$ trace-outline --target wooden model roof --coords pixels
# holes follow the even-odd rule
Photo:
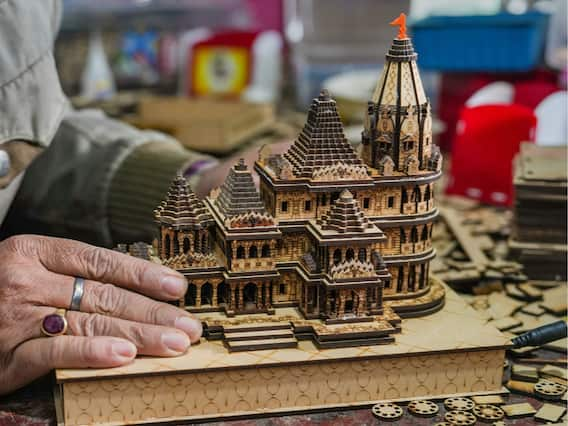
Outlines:
[[[168,191],[166,199],[162,202],[154,212],[156,221],[163,225],[178,229],[201,229],[213,224],[213,219],[209,211],[197,197],[192,190],[186,179],[179,173],[172,183]]]
[[[253,213],[266,214],[266,209],[257,191],[252,176],[243,159],[240,159],[238,163],[230,169],[229,173],[224,183],[220,188],[220,192],[214,203],[220,212],[227,218],[249,213]]]
[[[322,216],[322,218],[316,221],[311,221],[309,229],[318,239],[321,243],[324,239],[330,243],[336,242],[339,243],[347,239],[356,240],[361,244],[366,244],[383,240],[386,238],[383,232],[372,222],[366,217],[359,207],[358,202],[353,196],[349,190],[343,190],[338,199],[334,201],[328,214]]]
[[[307,115],[307,121],[298,137],[290,148],[284,155],[285,159],[289,161],[292,166],[293,172],[296,177],[311,178],[314,171],[321,167],[332,166],[338,163],[356,166],[363,166],[362,161],[344,135],[343,127],[337,110],[335,101],[331,99],[328,92],[323,90],[318,97],[313,100]]]

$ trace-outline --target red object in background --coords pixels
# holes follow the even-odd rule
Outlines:
[[[188,66],[190,73],[190,83],[188,87],[188,95],[195,96],[213,95],[237,98],[251,81],[254,63],[253,52],[253,45],[260,32],[256,31],[220,31],[207,38],[197,42],[193,45]]]
[[[496,205],[511,206],[513,197],[512,159],[519,150],[519,146],[521,142],[533,141],[537,120],[532,110],[524,106],[515,104],[511,105],[487,105],[470,108],[462,108],[452,151],[450,180],[446,193],[461,195],[476,199],[482,202]]]
[[[275,30],[283,34],[283,28],[284,24],[283,19],[283,0],[245,0],[249,14],[250,14],[253,20],[253,24],[251,28],[258,31]]]
[[[561,89],[558,85],[558,75],[554,71],[540,70],[531,73],[503,74],[489,74],[445,73],[442,77],[437,112],[438,117],[445,125],[445,130],[439,137],[438,144],[443,151],[448,152],[452,150],[452,145],[456,136],[456,126],[461,110],[466,102],[477,90],[490,83],[497,81],[504,81],[512,83],[515,87],[515,94],[513,102],[534,109],[544,98],[552,93]]]

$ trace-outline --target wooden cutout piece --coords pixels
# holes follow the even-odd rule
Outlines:
[[[557,377],[566,380],[568,380],[568,372],[565,368],[561,368],[553,365],[547,364],[541,368],[539,372],[542,377]]]
[[[504,317],[506,318],[501,318],[496,320],[490,321],[488,323],[496,328],[501,331],[506,331],[522,325],[522,321],[512,317]]]
[[[499,421],[504,417],[504,413],[502,409],[497,406],[486,404],[474,406],[473,413],[480,421],[484,422]]]
[[[525,300],[532,300],[527,295],[527,294],[520,290],[519,286],[516,285],[512,283],[510,283],[505,285],[505,290],[507,295],[516,299]]]
[[[521,308],[521,312],[537,317],[543,314],[544,314],[545,310],[537,303],[531,303]]]
[[[522,417],[534,415],[536,411],[532,405],[527,402],[523,402],[525,403],[521,403],[505,405],[501,407],[505,413],[507,417]]]
[[[546,310],[556,315],[561,315],[565,314],[568,308],[567,295],[567,289],[566,284],[543,292],[543,301],[539,305]]]
[[[528,382],[515,380],[509,380],[505,385],[509,390],[531,396],[535,394],[535,383]]]
[[[513,364],[511,378],[514,380],[528,382],[534,382],[534,383],[538,382],[539,374],[537,369],[538,368],[524,365],[516,365],[518,364],[514,365]]]
[[[534,386],[534,393],[543,399],[550,400],[560,400],[567,391],[567,387],[563,385],[549,380],[541,379]]]
[[[501,396],[499,395],[483,395],[479,396],[473,396],[472,399],[475,403],[476,404],[480,404],[503,405],[505,402]]]
[[[551,422],[558,422],[563,415],[566,411],[565,407],[545,403],[538,411],[535,415],[535,419],[542,421]]]
[[[472,262],[482,269],[486,267],[489,262],[489,260],[479,246],[471,234],[462,224],[461,218],[455,210],[446,208],[440,208],[440,212],[446,224],[457,240],[463,250],[468,256]]]
[[[528,283],[523,283],[518,286],[519,290],[524,293],[531,299],[536,300],[542,299],[543,295],[542,294],[543,292],[539,289],[535,287]]]
[[[524,306],[524,303],[512,299],[505,294],[500,292],[494,292],[489,295],[488,298],[490,309],[495,319],[498,319],[511,316],[515,311]]]

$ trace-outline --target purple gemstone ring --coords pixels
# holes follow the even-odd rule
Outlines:
[[[43,320],[41,325],[41,329],[42,333],[46,336],[52,337],[62,335],[66,333],[68,325],[67,321],[65,317],[66,309],[58,309],[54,314],[50,314],[45,316]]]

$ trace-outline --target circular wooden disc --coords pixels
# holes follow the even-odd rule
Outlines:
[[[535,393],[544,399],[551,400],[556,400],[560,399],[567,391],[567,387],[557,383],[542,379],[536,383],[534,387]]]
[[[437,422],[439,423],[435,423],[434,426],[452,426],[452,424],[447,422]]]
[[[412,414],[417,416],[428,417],[436,415],[439,411],[439,408],[437,404],[431,401],[427,400],[416,400],[418,401],[413,401],[408,404],[408,411]]]
[[[472,410],[475,405],[472,399],[464,397],[452,397],[454,398],[449,398],[444,401],[444,405],[447,410],[451,411],[453,410],[468,411]]]
[[[446,413],[444,417],[445,420],[453,425],[458,426],[473,426],[476,422],[476,418],[471,412],[457,410],[453,410]]]
[[[399,406],[395,404],[389,403],[380,403],[372,406],[372,413],[378,418],[382,420],[389,421],[393,421],[397,420],[401,418],[403,414],[403,409]]]
[[[483,422],[489,423],[503,419],[504,413],[502,409],[494,405],[486,404],[482,404],[474,407],[473,412],[478,419]]]

